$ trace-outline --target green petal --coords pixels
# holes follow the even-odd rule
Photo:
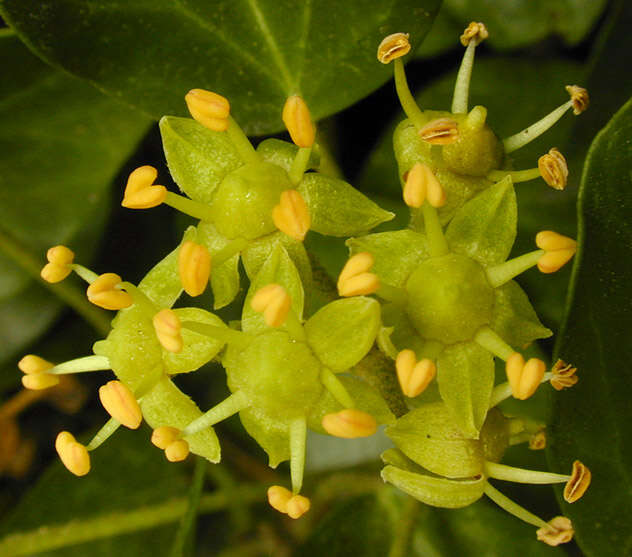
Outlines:
[[[509,344],[517,349],[522,349],[528,344],[535,340],[552,336],[552,331],[542,325],[522,288],[515,281],[511,281],[495,289],[495,297],[494,316],[490,327],[497,333]]]
[[[346,243],[350,250],[351,255],[362,252],[369,252],[374,256],[375,263],[371,271],[378,275],[381,281],[386,284],[398,287],[403,287],[407,279],[412,272],[421,262],[429,257],[425,235],[407,229],[373,234],[356,238],[350,238]]]
[[[356,408],[368,413],[376,420],[378,424],[388,424],[394,422],[395,417],[379,392],[365,381],[357,377],[345,375],[338,377],[353,399]],[[321,424],[323,417],[327,414],[340,411],[343,408],[325,388],[320,399],[311,412],[308,417],[308,424],[309,428],[317,432],[325,434],[326,433]]]
[[[383,480],[392,484],[421,502],[437,507],[452,508],[459,508],[467,506],[479,499],[483,494],[486,480],[482,477],[470,480],[452,480],[428,476],[400,469],[390,465],[382,469],[381,476]]]
[[[298,145],[274,138],[270,138],[261,142],[256,149],[260,156],[266,161],[280,166],[289,172],[293,161],[298,151]],[[308,165],[308,169],[317,169],[320,163],[320,157],[316,149],[312,149]]]
[[[439,357],[437,363],[437,379],[441,396],[457,425],[466,437],[477,438],[486,417],[494,382],[494,362],[492,354],[474,342],[456,344],[446,348]]]
[[[281,245],[285,249],[295,265],[298,271],[305,290],[309,292],[312,279],[312,272],[309,259],[303,243],[295,240],[282,232],[278,231],[250,242],[248,246],[242,254],[242,261],[248,277],[252,279],[256,276],[267,259],[277,245]]]
[[[270,329],[265,323],[262,314],[255,312],[251,307],[251,299],[260,288],[273,283],[283,286],[289,294],[292,301],[292,309],[301,321],[304,305],[304,293],[298,270],[281,244],[276,245],[257,275],[251,283],[243,308],[242,319],[242,331],[250,333],[257,333]]]
[[[347,370],[359,362],[368,352],[373,345],[381,323],[380,318],[380,305],[375,299],[364,297],[353,297],[332,302],[323,307],[306,322],[304,326],[307,337],[307,341],[315,354],[325,366],[335,372],[341,372]]]
[[[238,267],[239,261],[239,254],[236,254],[218,266],[212,266],[210,280],[214,298],[214,309],[219,309],[229,304],[235,297],[239,291],[240,283],[239,271]],[[226,246],[230,241],[223,237],[212,224],[205,222],[200,222],[197,228],[198,232],[198,242],[202,243],[209,249],[211,256]]]
[[[424,474],[424,469],[422,468],[410,459],[400,450],[396,448],[392,448],[383,452],[380,456],[381,459],[384,464],[389,465],[411,472],[420,473]]]
[[[472,199],[457,211],[446,232],[446,238],[452,251],[472,258],[485,266],[499,264],[506,260],[512,248],[516,233],[517,221],[517,206],[515,192],[510,178],[507,177]]]
[[[183,343],[183,350],[179,353],[164,351],[163,356],[166,372],[170,375],[195,371],[215,357],[224,346],[224,342],[183,328],[181,332]],[[181,322],[190,321],[209,324],[218,327],[226,327],[222,320],[213,314],[198,308],[179,308],[174,310]]]
[[[386,433],[405,455],[424,468],[433,473],[450,478],[463,478],[472,477],[482,473],[484,460],[482,443],[477,440],[465,438],[453,420],[451,414],[443,402],[437,402],[420,406],[398,419],[395,424],[386,428]]]
[[[266,452],[269,458],[269,467],[275,468],[282,462],[290,459],[289,430],[289,422],[278,419],[272,419],[265,414],[260,412],[255,408],[251,407],[241,411],[239,415],[242,423],[246,430]]]
[[[143,397],[140,403],[144,419],[153,429],[163,426],[168,426],[183,429],[190,423],[202,415],[202,413],[194,402],[174,385],[168,378],[164,377],[152,390]],[[191,452],[204,457],[214,463],[219,462],[221,457],[220,446],[216,434],[211,426],[184,438],[189,444]]]
[[[178,255],[180,246],[178,246],[150,270],[140,283],[138,284],[138,288],[146,295],[160,308],[169,308],[173,305],[183,291],[178,269]],[[194,227],[190,227],[185,231],[180,245],[187,241],[196,241],[196,231]]]
[[[385,304],[382,308],[382,320],[385,327],[393,329],[389,336],[391,342],[398,352],[404,349],[412,349],[416,353],[418,358],[422,359],[426,342],[421,338],[412,324],[406,312],[399,306],[395,304]],[[387,352],[383,350],[388,355],[396,359]],[[389,334],[385,330],[382,334]],[[378,340],[378,342],[383,341],[383,338]]]
[[[192,119],[166,116],[160,120],[160,127],[165,155],[170,172],[174,180],[183,192],[193,199],[208,204],[212,202],[213,192],[226,175],[244,164],[226,133],[211,131]]]
[[[341,237],[365,233],[379,224],[391,220],[395,214],[383,210],[377,205],[347,183],[341,180],[314,173],[307,173],[303,178],[297,189],[303,197],[308,206],[311,218],[311,229],[322,234]]]

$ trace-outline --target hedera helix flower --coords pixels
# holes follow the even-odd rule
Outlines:
[[[405,184],[408,172],[417,164],[423,164],[439,181],[446,195],[438,210],[441,223],[445,224],[452,218],[459,207],[473,196],[509,175],[515,183],[536,179],[541,176],[549,186],[559,190],[566,186],[568,170],[564,157],[555,147],[538,159],[538,167],[525,170],[511,170],[511,160],[507,156],[538,137],[553,125],[571,108],[576,116],[586,109],[589,101],[587,91],[575,85],[566,86],[570,99],[537,122],[502,141],[487,124],[487,109],[481,105],[468,110],[469,88],[476,46],[489,36],[484,24],[472,22],[463,33],[460,40],[466,49],[456,80],[451,111],[435,110],[420,110],[408,87],[402,59],[410,50],[407,34],[397,33],[384,39],[378,49],[378,61],[387,64],[393,62],[397,93],[407,118],[398,125],[394,133],[393,141],[401,185]],[[413,206],[411,228],[422,231],[425,214],[422,208]]]
[[[383,210],[343,180],[310,171],[318,166],[317,145],[315,141],[315,129],[304,101],[297,94],[287,99],[282,116],[295,144],[275,139],[264,140],[255,149],[232,117],[228,100],[215,93],[194,88],[184,97],[194,119],[166,116],[159,121],[164,149],[171,176],[187,197],[167,191],[163,186],[153,185],[158,172],[151,167],[140,167],[130,176],[122,205],[129,208],[148,208],[164,203],[200,220],[194,242],[198,248],[209,251],[209,269],[215,310],[229,304],[239,291],[239,256],[249,277],[253,279],[276,244],[283,245],[296,265],[309,292],[311,268],[302,240],[309,229],[322,234],[342,237],[365,232],[394,216]]]

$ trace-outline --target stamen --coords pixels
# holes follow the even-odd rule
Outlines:
[[[565,88],[571,97],[571,101],[573,106],[573,111],[575,115],[579,115],[588,108],[589,104],[589,98],[588,91],[584,88],[580,87],[576,85],[567,85]]]
[[[499,506],[506,511],[527,523],[543,528],[549,528],[546,522],[528,511],[507,497],[497,490],[487,482],[484,491],[487,496]]]
[[[299,192],[295,190],[286,190],[281,193],[279,204],[274,207],[272,213],[273,221],[276,227],[287,235],[300,242],[304,240],[305,236],[311,225],[311,220],[309,210],[303,198]]]
[[[403,197],[404,201],[409,207],[418,208],[422,206],[426,198],[426,189],[427,173],[424,171],[427,166],[420,163],[415,163],[412,168],[408,171],[403,191]],[[435,180],[434,174],[430,171]]]
[[[478,130],[482,129],[485,123],[487,116],[487,110],[484,106],[477,105],[469,112],[466,118],[465,123],[466,127],[472,130]]]
[[[528,446],[530,450],[543,450],[546,446],[547,442],[546,433],[544,428],[531,436],[528,442]]]
[[[181,322],[181,327],[226,343],[230,343],[244,347],[250,342],[251,336],[245,332],[225,327],[221,327],[199,322],[189,321]]]
[[[538,269],[543,273],[552,273],[558,270],[571,259],[576,252],[577,244],[575,240],[552,231],[541,231],[536,236],[536,245],[546,252],[538,260]]]
[[[498,182],[509,176],[514,184],[517,183],[533,180],[541,177],[541,172],[539,168],[530,169],[519,171],[515,171],[493,170],[488,173],[486,177],[493,182]]]
[[[488,281],[494,289],[508,282],[523,272],[536,265],[540,259],[545,253],[543,250],[537,250],[512,259],[492,267],[488,267],[485,271]]]
[[[110,363],[107,357],[94,355],[74,359],[56,365],[48,371],[48,373],[58,375],[70,374],[88,372],[112,369]]]
[[[313,146],[315,138],[315,128],[308,108],[304,100],[298,95],[292,95],[287,99],[282,112],[282,119],[287,128],[293,142],[300,148],[306,148]]]
[[[291,478],[293,493],[298,494],[302,487],[304,473],[307,429],[306,418],[302,416],[291,421],[289,427],[290,463]]]
[[[267,495],[269,504],[276,510],[287,515],[287,507],[288,503],[293,496],[292,492],[281,486],[275,485],[268,488]]]
[[[60,245],[49,248],[46,255],[48,262],[42,269],[40,273],[41,278],[47,282],[52,283],[56,283],[65,279],[72,272],[72,264],[74,260],[74,253],[68,248],[62,245]]]
[[[287,513],[290,518],[297,519],[310,510],[311,504],[310,500],[306,497],[299,495],[293,495],[287,504]]]
[[[164,450],[172,443],[180,438],[181,432],[180,430],[174,427],[166,426],[162,426],[153,430],[151,439],[151,443],[160,449]]]
[[[233,118],[229,116],[229,125],[227,131],[228,136],[234,146],[245,163],[257,163],[261,161],[261,158],[254,148],[241,128]]]
[[[551,371],[552,376],[550,380],[550,384],[555,390],[560,391],[565,388],[569,388],[573,386],[578,382],[578,378],[575,374],[578,369],[562,360],[558,360],[554,365]]]
[[[248,246],[249,242],[245,239],[236,239],[231,241],[221,249],[213,254],[212,257],[213,265],[217,268],[236,254],[238,254]]]
[[[191,89],[185,96],[185,101],[192,117],[202,125],[214,131],[222,132],[227,130],[229,123],[228,119],[230,112],[230,106],[229,102],[225,97],[213,92],[201,89]]]
[[[142,421],[142,413],[139,404],[131,390],[125,384],[120,381],[111,381],[100,387],[99,392],[99,398],[106,411],[115,419],[123,425],[131,429],[137,429],[140,425]]]
[[[248,407],[250,403],[245,394],[241,391],[236,391],[221,402],[190,423],[182,430],[181,437],[186,437],[216,424]]]
[[[53,364],[35,355],[30,354],[23,357],[18,364],[19,369],[25,374],[22,378],[22,383],[25,388],[31,390],[43,390],[54,386],[59,383],[59,378],[49,373],[54,368]]]
[[[173,462],[180,462],[185,460],[189,454],[190,450],[188,442],[182,439],[178,439],[167,446],[165,450],[165,455],[168,461]]]
[[[503,143],[506,153],[510,153],[522,147],[538,137],[556,123],[564,114],[571,107],[576,115],[580,114],[588,105],[588,94],[586,90],[576,86],[566,86],[567,91],[571,97],[571,99],[554,110],[549,114],[537,122],[526,128],[520,132],[503,140]]]
[[[474,337],[474,341],[487,350],[501,359],[506,360],[514,353],[514,349],[503,340],[497,333],[487,326],[483,326],[478,330]]]
[[[546,366],[542,360],[535,358],[531,358],[525,363],[523,356],[519,352],[515,352],[506,360],[506,373],[515,399],[524,400],[533,395],[544,378],[544,373]]]
[[[265,323],[270,327],[279,327],[285,323],[291,308],[291,300],[285,289],[280,284],[268,284],[256,292],[251,301],[251,306],[253,310],[259,313],[263,313]]]
[[[95,435],[88,445],[86,446],[87,451],[92,451],[99,447],[103,443],[121,426],[121,423],[114,418],[110,418],[104,425]]]
[[[169,352],[176,353],[180,353],[183,347],[183,342],[181,334],[181,324],[179,318],[172,309],[163,309],[154,315],[153,320],[153,325],[159,341],[163,348]]]
[[[546,472],[534,471],[505,465],[498,463],[486,461],[484,465],[486,475],[491,478],[519,483],[532,484],[551,484],[568,482],[571,478],[571,476]]]
[[[164,203],[182,213],[203,221],[212,222],[213,218],[211,210],[209,206],[172,192],[166,192]]]
[[[90,458],[87,450],[85,446],[77,442],[73,435],[66,431],[61,431],[56,438],[55,447],[57,452],[64,466],[72,473],[78,476],[85,476],[90,470]]]
[[[351,408],[342,410],[338,412],[325,415],[322,420],[322,427],[331,435],[344,438],[350,438],[367,437],[373,435],[377,430],[377,424],[374,418],[370,414],[356,409]]]
[[[320,377],[321,383],[344,408],[355,408],[355,403],[342,383],[332,371],[324,367],[321,370]]]
[[[122,282],[121,277],[114,273],[106,273],[101,275],[87,287],[87,296],[89,301],[94,304],[105,309],[112,310],[119,310],[129,307],[133,304],[133,300],[129,293],[119,289]]]
[[[72,264],[72,270],[82,279],[89,284],[91,284],[96,281],[99,277],[99,275],[81,265],[76,264]]]
[[[571,521],[567,517],[559,516],[554,518],[545,525],[538,529],[536,533],[537,539],[551,546],[557,546],[563,543],[571,542],[574,532]]]
[[[466,48],[456,80],[451,111],[456,114],[459,113],[467,113],[468,109],[468,105],[469,89],[473,65],[476,46],[481,42],[488,37],[488,31],[483,23],[471,22],[460,38],[462,45],[467,47]]]
[[[302,181],[304,173],[305,173],[308,167],[310,158],[312,151],[312,147],[307,147],[305,148],[299,148],[293,161],[288,174],[291,183],[296,186]]]
[[[401,389],[404,395],[410,398],[413,398],[419,395],[425,390],[436,374],[436,366],[433,361],[427,358],[417,361],[414,351],[406,349],[399,352],[396,361],[396,367],[397,375]]]
[[[438,257],[449,253],[449,248],[443,232],[443,229],[440,222],[437,209],[429,203],[425,203],[422,207],[422,211],[424,219],[425,230],[427,238],[428,249],[431,257]]]
[[[180,279],[184,289],[188,295],[194,297],[203,293],[208,283],[211,270],[211,257],[209,251],[205,246],[189,241],[182,243],[179,251],[178,260],[178,268]]]
[[[546,155],[541,156],[538,160],[538,168],[543,178],[548,185],[557,190],[562,190],[566,187],[568,175],[568,167],[565,158],[556,148],[552,148]]]
[[[432,145],[448,145],[458,141],[459,137],[458,123],[454,120],[449,118],[439,118],[428,123],[419,130],[419,135],[422,140]]]
[[[132,209],[145,209],[154,207],[163,203],[167,194],[165,186],[153,184],[157,177],[157,171],[153,166],[146,165],[136,169],[129,175],[121,204],[124,207]]]
[[[369,252],[361,252],[351,257],[344,266],[338,278],[337,285],[338,292],[340,296],[347,297],[372,294],[377,291],[380,286],[379,278],[373,273],[368,272],[372,267],[374,263],[374,258]]]
[[[408,39],[410,34],[402,33],[394,33],[384,38],[378,47],[377,54],[377,59],[383,64],[387,64],[394,60],[407,54],[412,49]]]
[[[563,494],[565,500],[569,503],[573,503],[581,498],[588,488],[591,482],[591,472],[585,465],[578,460],[574,460],[571,477],[565,487]]]
[[[24,374],[36,374],[49,372],[50,370],[54,368],[54,364],[38,356],[30,354],[23,357],[18,363],[18,367]]]

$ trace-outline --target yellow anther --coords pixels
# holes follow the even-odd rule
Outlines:
[[[159,341],[165,350],[174,353],[180,353],[183,347],[183,342],[181,334],[181,324],[180,320],[174,311],[170,309],[163,309],[154,315],[153,320],[154,328]]]
[[[591,480],[591,472],[585,465],[578,460],[574,460],[571,477],[565,486],[563,494],[565,500],[569,503],[573,503],[580,499],[589,487]]]
[[[163,450],[167,448],[170,444],[179,439],[182,430],[173,427],[167,426],[162,426],[153,430],[151,441],[154,445]]]
[[[62,281],[70,274],[72,270],[71,266],[74,260],[74,253],[68,248],[62,245],[58,245],[50,248],[47,252],[47,258],[48,262],[42,269],[40,273],[41,278],[47,282],[54,283]]]
[[[531,358],[525,363],[524,359],[520,353],[515,352],[506,360],[506,371],[509,383],[511,387],[514,398],[521,400],[525,400],[534,394],[543,378],[546,367],[543,361],[536,358]]]
[[[552,273],[558,270],[571,259],[576,252],[577,246],[577,242],[571,238],[564,236],[552,231],[541,231],[536,236],[536,244],[539,248],[547,252],[539,258],[537,265],[539,270],[544,273]]]
[[[90,302],[105,309],[112,310],[118,310],[126,308],[133,304],[132,297],[126,292],[118,288],[122,280],[120,276],[114,273],[106,273],[99,276],[95,281],[91,283],[87,289],[87,296]]]
[[[18,363],[18,367],[24,374],[35,374],[44,373],[53,368],[54,364],[38,356],[30,354],[23,357]]]
[[[287,235],[298,241],[302,241],[310,227],[311,221],[309,210],[305,201],[299,192],[295,190],[286,190],[281,193],[279,204],[274,207],[272,214],[273,221],[276,227]]]
[[[378,47],[377,52],[377,57],[378,61],[384,64],[388,64],[393,60],[401,57],[407,54],[411,50],[411,46],[409,42],[409,34],[403,33],[394,33],[384,38]]]
[[[263,313],[265,323],[270,327],[279,327],[285,323],[288,314],[291,308],[291,300],[287,292],[281,285],[275,284],[268,284],[257,291],[251,301],[251,306],[253,310],[259,313]]]
[[[548,185],[557,190],[562,190],[566,187],[568,175],[568,168],[565,157],[555,148],[551,148],[549,152],[538,159],[538,167],[542,177]]]
[[[178,267],[180,279],[184,289],[188,295],[194,297],[203,293],[208,283],[211,270],[211,256],[208,250],[205,246],[189,241],[182,243],[179,251],[178,262]]]
[[[185,99],[189,111],[194,119],[202,125],[214,131],[223,132],[228,128],[229,123],[230,105],[228,100],[224,97],[216,93],[201,89],[192,89],[186,94]]]
[[[301,495],[293,495],[287,503],[287,513],[289,517],[293,519],[297,519],[309,511],[311,504],[310,500],[306,497]]]
[[[551,546],[555,546],[569,542],[573,539],[574,532],[571,521],[566,517],[562,516],[558,516],[549,521],[546,527],[543,527],[537,530],[537,539]]]
[[[58,376],[45,373],[34,373],[22,377],[22,383],[25,388],[31,390],[43,390],[58,385],[60,380]]]
[[[573,107],[573,111],[575,115],[579,115],[588,108],[589,104],[589,96],[588,91],[584,88],[580,87],[576,85],[569,85],[564,88],[570,95]]]
[[[447,145],[456,142],[459,138],[458,124],[456,121],[449,118],[439,118],[428,123],[419,130],[419,135],[422,140],[433,145]]]
[[[546,446],[546,434],[545,430],[541,430],[536,433],[529,439],[528,446],[530,450],[543,450]]]
[[[417,208],[421,207],[425,201],[426,197],[426,174],[424,170],[428,166],[416,162],[406,175],[403,193],[404,202],[410,207]]]
[[[345,409],[338,412],[325,415],[322,420],[322,425],[326,432],[331,435],[343,438],[353,438],[366,437],[374,434],[377,429],[377,424],[374,418],[369,414],[360,410],[354,409]]]
[[[157,171],[153,166],[145,165],[134,170],[129,176],[121,205],[124,207],[132,209],[145,209],[154,207],[160,205],[166,197],[167,191],[164,186],[153,184],[157,177]]]
[[[550,382],[551,385],[555,390],[560,391],[565,388],[569,388],[573,386],[578,382],[578,378],[575,374],[578,369],[560,359],[554,365],[552,369],[553,376]]]
[[[275,485],[268,488],[267,495],[268,501],[271,507],[282,513],[287,514],[287,509],[288,503],[293,496],[292,492],[281,486]]]
[[[56,438],[55,447],[57,452],[63,464],[69,471],[78,476],[85,476],[90,470],[90,458],[87,450],[85,446],[77,442],[73,435],[66,431],[61,431]]]
[[[425,390],[436,374],[436,367],[433,361],[429,359],[423,359],[418,362],[415,355],[414,351],[406,349],[399,352],[396,361],[396,367],[397,375],[401,389],[404,395],[411,398],[418,396]]]
[[[177,439],[179,440],[174,441],[167,446],[165,450],[165,454],[167,459],[171,462],[179,462],[185,460],[189,454],[190,451],[188,442],[182,439]]]
[[[337,285],[338,292],[340,296],[347,297],[359,295],[367,295],[377,291],[380,285],[379,278],[373,273],[368,272],[372,267],[374,263],[374,258],[369,252],[361,252],[351,257],[344,266],[338,278]]]
[[[471,22],[460,37],[461,44],[464,46],[468,45],[472,39],[475,41],[475,45],[479,44],[489,36],[489,34],[484,24],[480,22]]]
[[[311,118],[309,110],[304,100],[298,95],[292,95],[286,100],[282,114],[282,119],[290,135],[292,140],[300,148],[311,147],[314,143],[316,130]]]
[[[104,408],[111,416],[123,425],[131,429],[137,429],[140,425],[142,421],[142,413],[139,405],[132,391],[124,384],[120,381],[113,380],[100,387],[99,392],[99,397]]]

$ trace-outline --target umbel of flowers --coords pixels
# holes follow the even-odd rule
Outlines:
[[[156,184],[157,170],[145,165],[130,174],[122,204],[131,209],[146,209],[165,203],[199,220],[186,231],[179,246],[153,267],[137,286],[112,273],[99,275],[74,262],[74,253],[63,245],[50,248],[41,278],[49,282],[64,280],[73,270],[88,283],[87,298],[97,306],[118,311],[108,337],[94,344],[92,355],[56,365],[30,354],[19,362],[25,388],[43,389],[56,385],[61,374],[111,369],[117,378],[100,387],[99,398],[111,418],[86,446],[68,432],[59,433],[55,446],[65,466],[78,477],[90,472],[90,453],[121,426],[137,429],[144,419],[153,430],[151,441],[172,461],[182,461],[192,452],[214,462],[220,461],[220,445],[212,426],[237,413],[243,426],[268,454],[271,467],[289,459],[292,487],[271,486],[267,493],[270,506],[296,519],[309,510],[310,500],[302,494],[307,428],[343,438],[371,436],[382,423],[396,447],[383,453],[383,479],[428,505],[462,507],[486,495],[507,511],[538,527],[537,538],[553,546],[571,540],[574,530],[565,516],[545,522],[505,497],[489,481],[496,479],[528,483],[565,483],[564,498],[575,503],[590,485],[590,470],[578,460],[569,475],[510,468],[500,462],[507,446],[528,441],[531,448],[542,449],[546,442],[543,425],[524,418],[504,416],[497,406],[510,396],[524,401],[545,381],[559,390],[576,384],[575,368],[560,361],[550,369],[536,357],[526,361],[519,350],[536,339],[550,336],[514,278],[534,265],[543,273],[555,272],[574,256],[576,241],[546,229],[535,237],[535,251],[507,260],[517,232],[517,206],[513,183],[542,176],[551,187],[563,189],[568,173],[564,157],[554,148],[540,158],[537,168],[521,171],[505,169],[506,155],[544,132],[570,107],[578,114],[588,105],[587,92],[576,86],[567,87],[572,99],[527,129],[501,142],[486,124],[486,108],[478,106],[468,112],[468,89],[476,45],[488,35],[482,23],[472,23],[460,38],[467,49],[457,79],[451,112],[420,110],[408,89],[401,57],[411,49],[405,34],[387,36],[377,51],[382,63],[394,62],[396,87],[407,118],[396,130],[394,142],[404,200],[412,212],[409,229],[367,235],[374,226],[392,217],[345,182],[319,173],[315,129],[304,101],[297,94],[286,101],[282,116],[294,144],[270,138],[254,149],[232,117],[228,100],[213,92],[194,89],[184,97],[194,119],[164,117],[160,123],[167,163],[182,196]],[[309,230],[349,238],[351,256],[338,277],[338,299],[305,316],[306,299],[313,290],[310,262],[302,242]],[[224,365],[230,395],[205,413],[171,381],[174,375],[195,371],[213,359]],[[396,419],[378,391],[353,375],[354,367],[367,357],[374,343],[390,358],[408,409]],[[195,298],[211,284],[215,310],[232,302],[240,289],[238,264],[241,259],[250,282],[239,323],[227,325],[219,316],[199,307],[174,307],[183,290]],[[508,381],[495,384],[494,356],[504,361]]]

